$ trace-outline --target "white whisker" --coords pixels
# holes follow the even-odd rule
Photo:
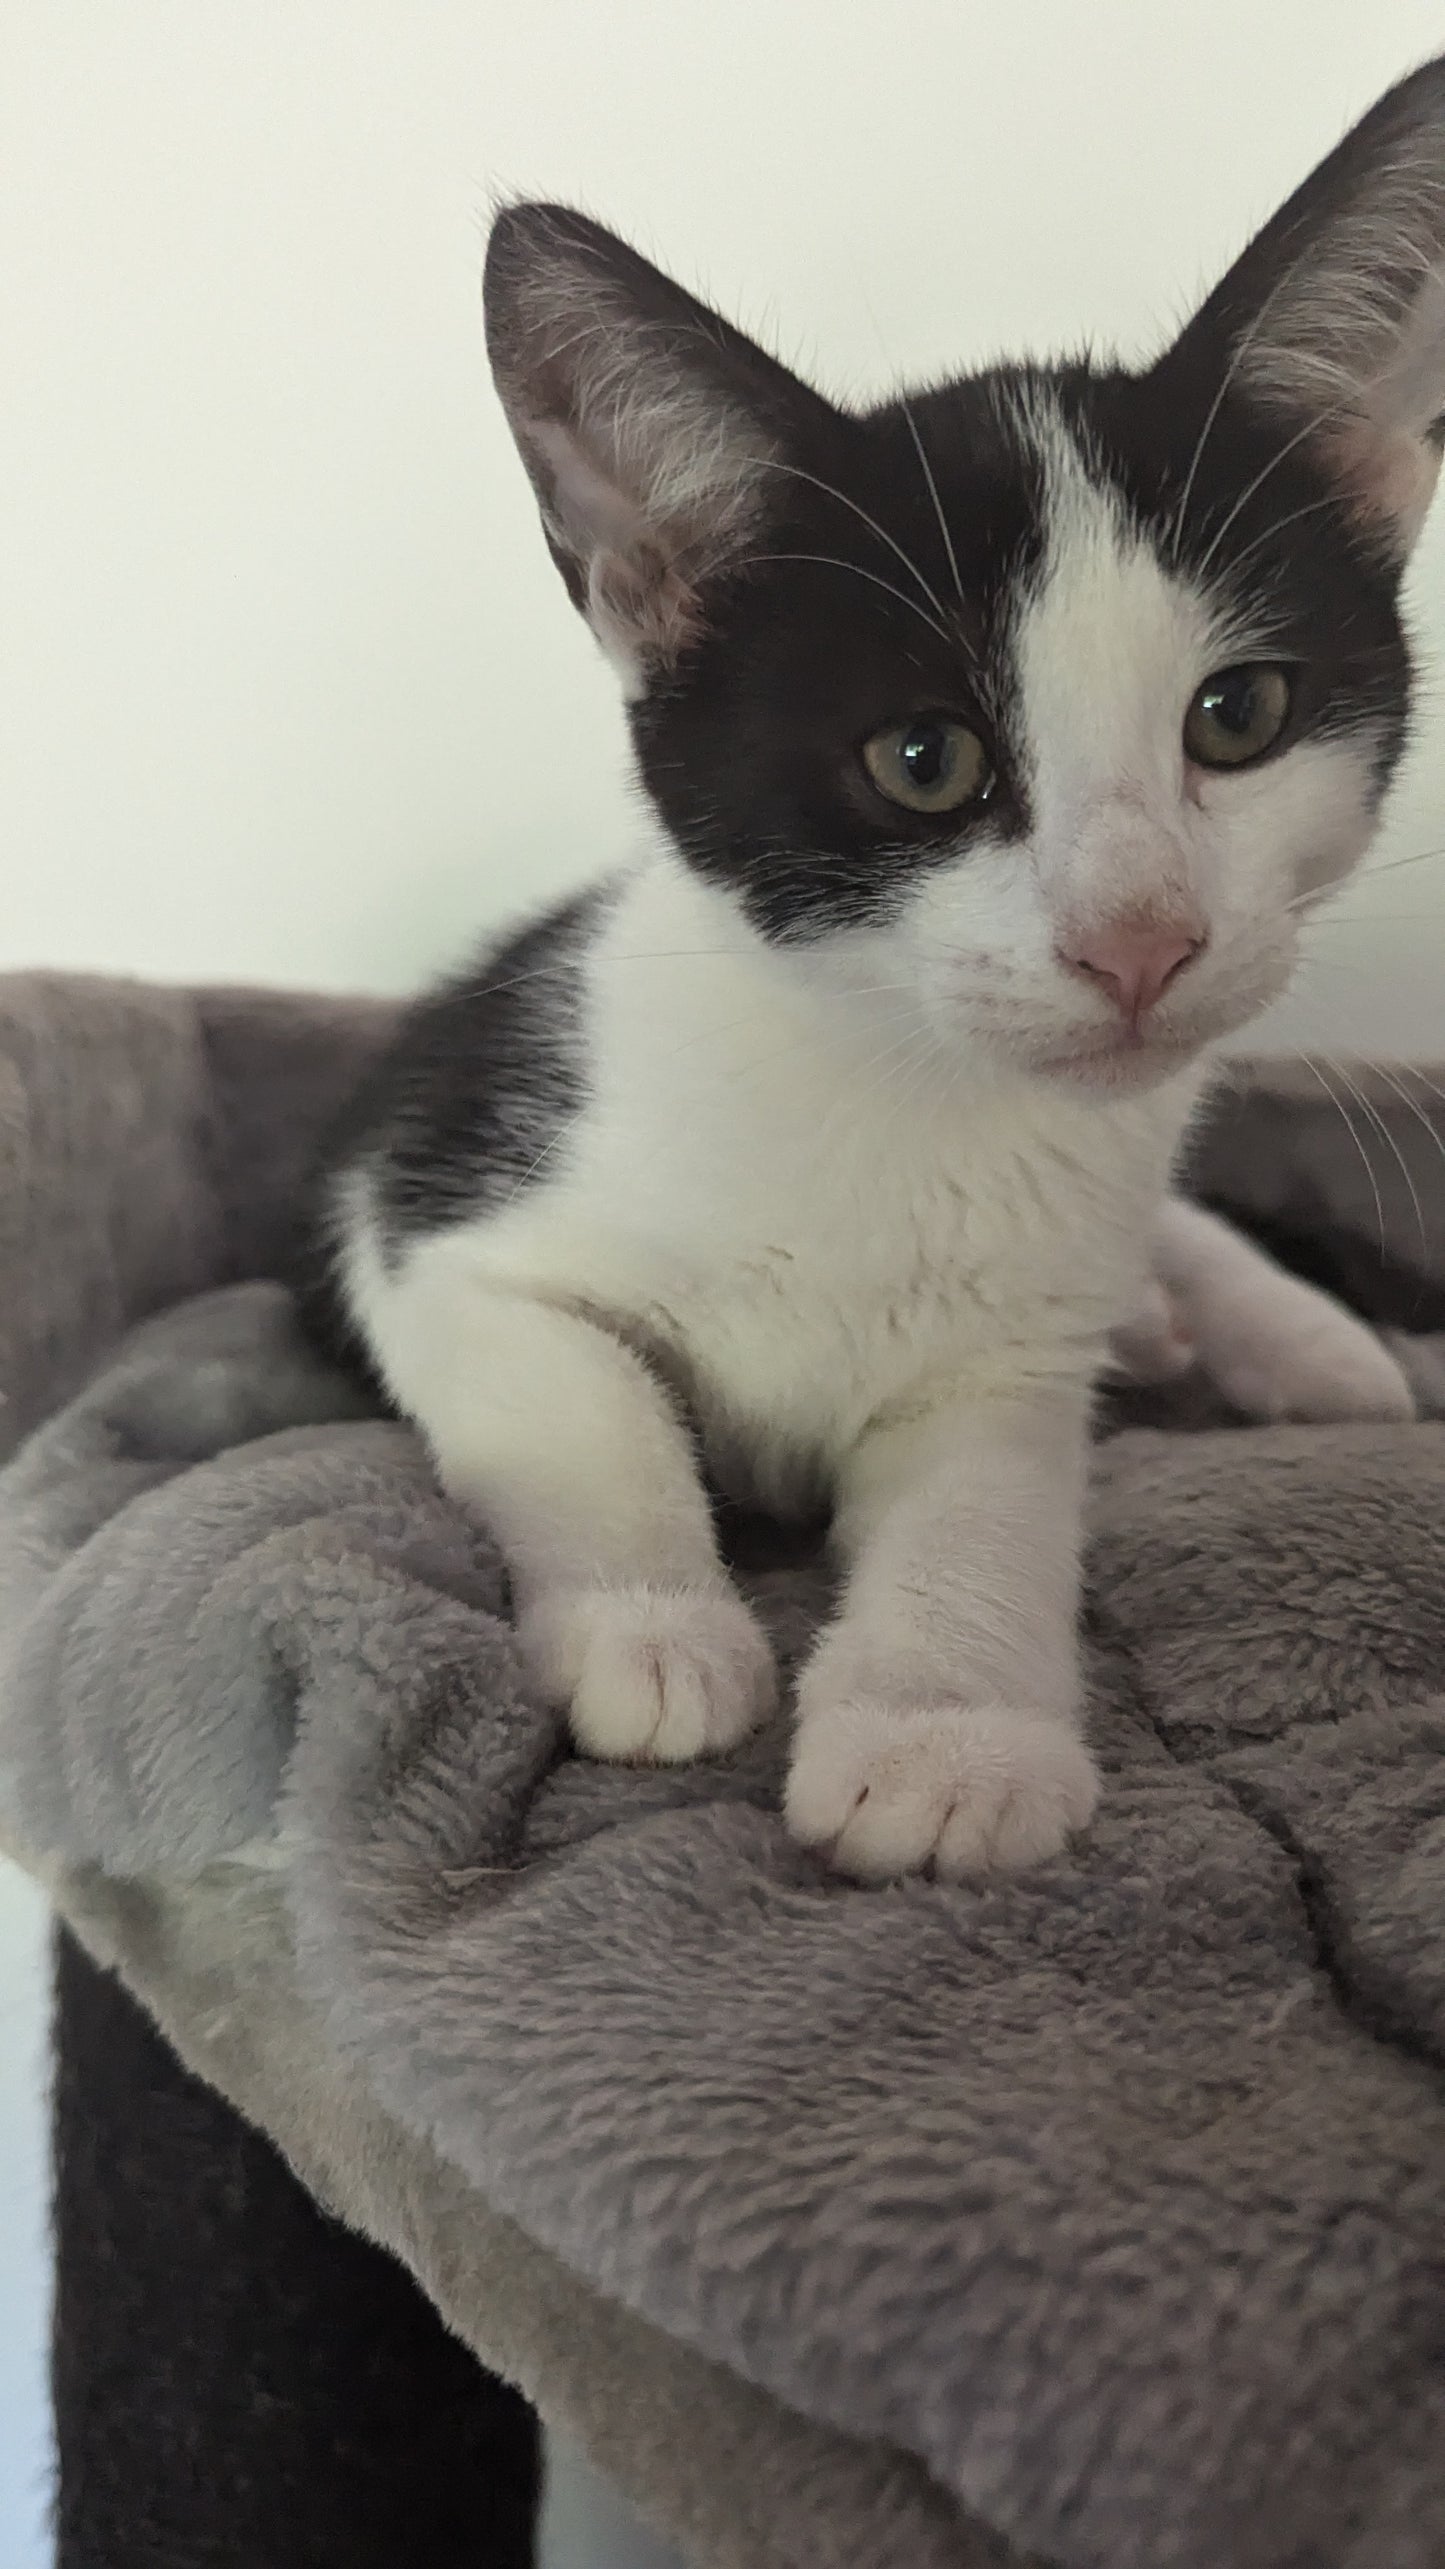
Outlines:
[[[1233,557],[1230,568],[1233,573],[1238,573],[1249,560],[1267,544],[1275,541],[1288,528],[1322,510],[1335,507],[1337,503],[1333,493],[1304,504],[1275,521],[1239,553]]]
[[[1301,1050],[1298,1057],[1323,1090],[1326,1096],[1340,1114],[1364,1168],[1369,1181],[1377,1215],[1380,1251],[1383,1260],[1386,1252],[1383,1206],[1374,1170],[1347,1109],[1320,1069],[1317,1059]]]
[[[1245,485],[1214,534],[1194,572],[1196,579],[1203,581],[1227,534],[1251,499],[1280,465],[1342,409],[1343,401],[1338,399],[1309,419],[1288,438],[1264,467]]]
[[[1388,1064],[1372,1059],[1362,1065],[1374,1075],[1383,1079],[1414,1117],[1430,1140],[1445,1163],[1445,1135],[1401,1077]],[[1445,1103],[1445,1092],[1424,1079],[1423,1084],[1440,1102]],[[1423,1076],[1412,1071],[1411,1076],[1419,1078]]]
[[[934,472],[924,446],[912,405],[905,393],[900,388],[897,398],[914,446],[935,514],[960,603],[964,602],[965,594],[953,539],[943,508]]]
[[[843,558],[800,552],[771,552],[748,555],[738,567],[746,567],[751,564],[789,562],[811,564],[848,571],[882,589],[915,614],[951,649],[961,643],[963,637],[952,632],[894,584],[857,564]]]
[[[1325,1055],[1329,1066],[1383,1138],[1397,1162],[1412,1200],[1422,1251],[1428,1252],[1428,1238],[1423,1211],[1411,1171],[1388,1122],[1343,1064]]]
[[[912,557],[898,540],[875,518],[846,492],[805,469],[775,458],[768,468],[807,483],[847,508],[891,550],[917,582],[924,595],[942,620],[946,622],[949,611]]]
[[[1248,326],[1238,339],[1207,413],[1195,446],[1181,496],[1172,519],[1168,539],[1172,555],[1177,561],[1185,514],[1207,442],[1225,400],[1271,309],[1296,273],[1300,262],[1298,258],[1287,266],[1263,300]]]

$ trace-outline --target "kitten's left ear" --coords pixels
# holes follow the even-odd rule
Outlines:
[[[1203,360],[1269,407],[1329,462],[1361,519],[1401,559],[1419,531],[1437,477],[1445,428],[1445,59],[1443,55],[1400,82],[1375,105],[1258,235],[1193,320],[1162,366]]]
[[[574,600],[633,691],[673,662],[706,623],[711,588],[754,545],[768,501],[778,501],[777,463],[830,406],[768,355],[604,228],[566,207],[527,202],[503,210],[492,230],[483,285],[488,351],[510,426],[537,493],[547,540]]]

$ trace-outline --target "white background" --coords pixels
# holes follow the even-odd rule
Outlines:
[[[445,0],[7,0],[0,99],[0,962],[381,988],[406,987],[490,920],[616,853],[630,821],[613,694],[551,570],[484,374],[476,281],[492,192],[559,194],[603,215],[838,392],[1084,335],[1142,353],[1378,89],[1445,38],[1440,0],[1217,0],[1205,11],[1156,0]],[[1375,877],[1319,937],[1320,962],[1274,1037],[1366,1051],[1444,1050],[1445,860],[1394,864],[1445,841],[1445,704],[1432,689]],[[13,1895],[0,1910],[0,2177],[13,2196],[0,2269],[0,2569],[26,2569],[38,2414],[39,2266],[33,2245],[35,1934]],[[1419,639],[1433,665],[1445,646],[1445,510],[1412,584]]]

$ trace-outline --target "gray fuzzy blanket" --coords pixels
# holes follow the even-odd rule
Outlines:
[[[0,1812],[9,1841],[201,2069],[274,2134],[323,2197],[404,2254],[455,2326],[584,2439],[696,2561],[771,2569],[966,2569],[1022,2559],[1096,2569],[1439,2569],[1445,2522],[1445,1337],[1398,1339],[1429,1413],[1415,1428],[1234,1430],[1179,1402],[1099,1448],[1089,1620],[1106,1803],[1087,1843],[1030,1879],[975,1888],[848,1888],[787,1842],[776,1816],[781,1730],[704,1769],[620,1773],[579,1760],[518,1679],[495,1549],[437,1495],[411,1432],[375,1417],[305,1349],[276,1270],[297,1160],[384,1013],[30,981],[9,986],[0,1031],[0,1129],[9,1153],[0,1288],[15,1453],[0,1483]],[[1438,1148],[1400,1108],[1393,1130],[1422,1209],[1385,1192],[1386,1264],[1370,1248],[1344,1151],[1285,1080],[1222,1120],[1205,1162],[1210,1185],[1381,1282],[1381,1309],[1439,1320],[1445,1237]],[[750,1583],[789,1659],[827,1604],[818,1565],[761,1556]]]

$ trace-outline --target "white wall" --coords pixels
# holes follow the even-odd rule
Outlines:
[[[4,370],[0,960],[397,987],[457,950],[478,925],[615,850],[629,826],[612,692],[552,573],[484,374],[476,284],[488,191],[528,187],[582,200],[841,388],[1091,331],[1145,347],[1378,88],[1445,37],[1439,0],[1216,0],[1204,14],[1151,0],[371,0],[9,0],[0,91],[0,333]],[[1445,859],[1383,876],[1320,941],[1329,959],[1301,1022],[1367,1048],[1436,1042]],[[1434,702],[1384,855],[1445,842],[1445,702]],[[1445,526],[1416,575],[1420,627],[1437,659],[1445,636]]]

